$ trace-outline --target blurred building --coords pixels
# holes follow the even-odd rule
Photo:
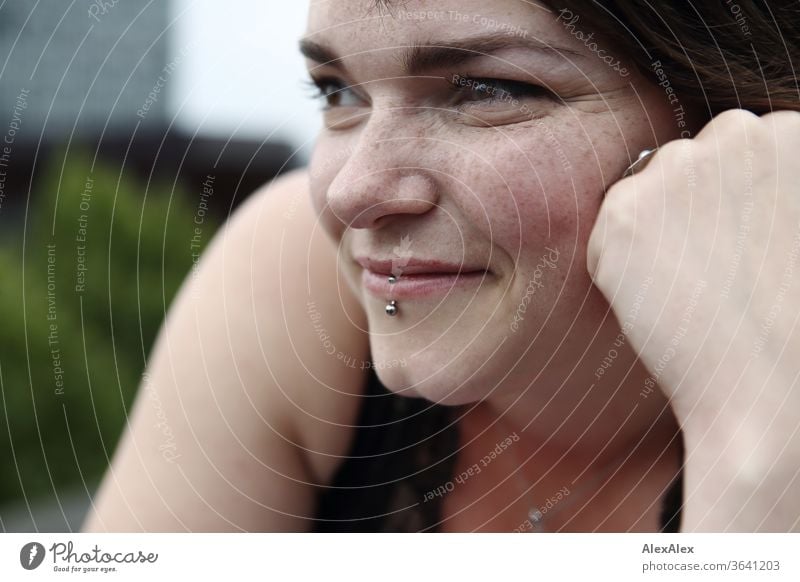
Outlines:
[[[131,131],[139,122],[148,127],[164,126],[167,115],[163,98],[154,103],[146,118],[138,119],[135,114],[167,62],[168,24],[168,3],[118,1],[69,3],[58,0],[42,0],[34,3],[23,0],[7,0],[0,10],[0,54],[4,57],[0,78],[0,111],[8,114],[21,88],[29,89],[31,94],[24,118],[24,135],[26,140],[38,141],[40,137],[59,140],[74,133],[80,136],[104,131]]]
[[[114,411],[128,406],[149,349],[170,298],[165,288],[175,289],[185,274],[174,265],[189,267],[196,236],[207,243],[213,234],[211,223],[175,244],[164,245],[157,229],[173,233],[207,211],[222,218],[261,184],[304,161],[297,153],[313,132],[310,100],[298,100],[299,84],[284,75],[304,74],[284,11],[292,11],[295,30],[305,8],[297,4],[269,7],[260,0],[230,0],[224,3],[192,0],[6,0],[0,3],[0,276],[4,331],[0,339],[0,449],[14,455],[0,455],[7,488],[0,492],[0,531],[74,531],[80,524],[100,475],[86,474],[77,454],[105,461],[107,441],[100,427]],[[90,199],[61,182],[56,194],[71,193],[73,204],[61,207],[91,213],[90,235],[77,239],[87,220],[69,222],[67,239],[59,237],[58,272],[70,282],[82,261],[84,244],[102,248],[102,261],[95,259],[89,270],[94,296],[61,284],[57,300],[61,349],[85,350],[64,375],[70,406],[36,373],[52,371],[50,313],[42,290],[50,287],[50,263],[35,262],[48,240],[38,240],[23,226],[46,221],[47,228],[69,212],[47,214],[28,205],[34,192],[49,203],[47,180],[55,180],[65,148],[87,149],[122,178],[138,178],[137,188],[119,188],[130,199],[140,195],[138,185],[179,182],[191,200],[182,207],[192,212],[166,228],[161,221],[148,230],[134,204],[105,221],[99,202],[114,186],[95,190]],[[107,372],[92,393],[88,369]],[[213,197],[205,197],[204,182],[213,174]],[[270,11],[273,19],[263,21],[265,34],[257,21]],[[293,65],[277,57],[291,50]],[[79,421],[89,411],[97,415],[92,422]],[[114,245],[105,242],[114,224]],[[90,338],[103,338],[87,349]],[[118,183],[104,174],[105,184]]]
[[[178,113],[172,94],[193,55],[191,45],[210,41],[200,38],[187,40],[184,27],[179,48],[174,38],[183,21],[172,13],[173,2],[145,0],[85,0],[76,2],[8,0],[0,8],[0,145],[8,145],[0,202],[0,218],[20,211],[37,169],[59,148],[81,144],[97,151],[100,158],[148,179],[151,173],[171,179],[175,176],[194,187],[209,173],[215,173],[218,196],[212,211],[227,212],[257,187],[281,171],[297,165],[287,144],[267,137],[207,134],[200,128],[173,123]],[[223,37],[212,41],[224,43]]]

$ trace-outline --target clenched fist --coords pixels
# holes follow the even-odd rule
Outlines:
[[[645,169],[609,188],[588,243],[588,270],[620,321],[633,302],[640,303],[637,320],[625,333],[658,387],[665,393],[683,430],[686,447],[684,530],[787,531],[800,529],[795,517],[800,514],[800,213],[800,113],[783,111],[759,117],[743,110],[729,110],[715,117],[695,138],[673,141],[659,148]]]

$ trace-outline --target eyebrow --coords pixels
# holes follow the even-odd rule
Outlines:
[[[407,48],[400,59],[405,74],[415,76],[437,69],[461,65],[469,61],[504,50],[523,49],[549,55],[569,55],[580,58],[585,57],[579,52],[568,48],[550,45],[538,40],[520,37],[512,38],[493,35],[487,35],[465,39],[446,41],[433,41],[421,44],[415,44]],[[333,49],[308,39],[301,39],[299,48],[302,54],[310,60],[342,69],[342,58]]]

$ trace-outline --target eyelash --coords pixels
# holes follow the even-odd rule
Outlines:
[[[500,101],[510,101],[528,98],[554,98],[553,93],[544,87],[519,81],[474,77],[463,75],[455,75],[448,81],[454,93],[470,101],[492,103]],[[340,107],[331,101],[332,97],[343,95],[350,88],[335,77],[324,77],[317,79],[313,79],[305,82],[306,86],[312,91],[312,98],[316,100],[325,100],[324,110]],[[475,99],[469,99],[474,96],[480,97]]]
[[[552,98],[554,94],[544,87],[519,81],[494,79],[490,78],[471,77],[467,75],[454,75],[450,81],[455,93],[468,97],[472,95],[486,95],[486,98],[473,99],[474,101],[492,103],[496,101],[510,101],[528,98]]]
[[[312,100],[325,100],[324,109],[330,109],[338,106],[330,102],[332,97],[341,94],[350,88],[334,77],[324,77],[319,79],[313,78],[305,82],[305,86],[312,91]],[[332,86],[337,87],[334,91],[325,91]]]

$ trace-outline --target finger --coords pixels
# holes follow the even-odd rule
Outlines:
[[[645,168],[652,158],[658,149],[658,147],[651,149],[646,149],[641,152],[638,157],[625,171],[622,175],[621,179],[625,179],[634,175]]]

